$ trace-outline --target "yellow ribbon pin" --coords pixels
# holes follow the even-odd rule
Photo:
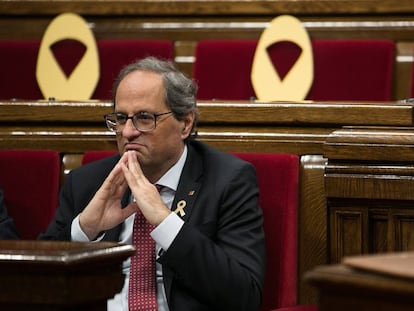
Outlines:
[[[184,207],[186,206],[186,201],[182,200],[177,203],[177,208],[175,209],[175,213],[179,214],[180,217],[186,216],[185,215]]]

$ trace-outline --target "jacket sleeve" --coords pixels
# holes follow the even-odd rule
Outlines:
[[[258,310],[261,302],[265,262],[264,234],[262,224],[262,213],[258,203],[258,187],[254,169],[249,165],[243,165],[233,176],[231,180],[223,184],[217,183],[216,188],[210,190],[218,192],[213,195],[217,198],[212,202],[208,195],[195,202],[194,210],[191,216],[196,220],[186,222],[169,248],[158,260],[173,274],[175,288],[179,288],[189,293],[188,297],[194,297],[208,306],[212,310]],[[170,298],[175,300],[173,291]],[[201,223],[197,218],[203,218]]]
[[[13,239],[18,239],[20,238],[13,220],[9,215],[7,209],[7,207],[4,202],[4,196],[2,191],[0,188],[0,239],[8,240]]]

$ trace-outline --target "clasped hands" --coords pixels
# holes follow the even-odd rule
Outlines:
[[[109,174],[100,188],[81,214],[79,219],[80,227],[90,240],[94,240],[101,232],[108,230],[118,225],[131,215],[137,212],[141,212],[150,224],[156,226],[162,222],[171,212],[161,199],[157,189],[144,175],[141,168],[134,151],[128,151],[123,154],[120,160]],[[128,187],[130,188],[135,200],[122,209],[121,201]]]

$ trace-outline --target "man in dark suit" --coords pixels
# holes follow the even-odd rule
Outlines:
[[[265,260],[261,209],[258,205],[258,187],[254,168],[249,164],[229,154],[218,151],[194,139],[195,128],[198,114],[196,104],[196,85],[175,68],[172,63],[149,57],[128,66],[122,70],[114,85],[114,113],[105,116],[108,128],[116,133],[119,155],[88,164],[70,173],[60,194],[60,204],[54,219],[40,238],[79,241],[109,240],[132,244],[134,218],[143,215],[148,222],[156,228],[150,233],[157,246],[157,267],[154,277],[157,281],[157,307],[145,310],[258,310],[261,302]],[[123,291],[108,303],[108,310],[132,310],[133,306],[128,307],[128,286],[130,277],[128,260],[125,264],[126,281]],[[157,191],[156,185],[161,185],[162,191]],[[135,256],[141,256],[139,250]]]
[[[3,191],[4,190],[0,189],[0,240],[10,240],[19,239],[19,236],[13,220],[8,214],[7,208],[4,199]]]

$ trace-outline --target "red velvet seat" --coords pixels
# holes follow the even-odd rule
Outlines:
[[[118,153],[118,151],[112,150],[106,150],[102,151],[98,150],[91,150],[89,151],[85,151],[81,162],[82,165],[101,159],[107,157],[114,155]]]
[[[202,40],[197,43],[195,51],[195,60],[193,66],[193,77],[199,86],[197,98],[201,100],[210,100],[214,99],[223,100],[247,100],[256,97],[250,79],[251,69],[257,44],[257,40]]]
[[[137,59],[143,58],[147,56],[154,56],[165,59],[173,60],[174,52],[173,42],[169,40],[99,40],[97,43],[100,56],[101,76],[92,98],[101,100],[112,99],[112,85],[120,70],[125,66]]]
[[[45,230],[52,219],[58,204],[58,197],[60,177],[60,157],[58,152],[45,150],[0,150],[0,186],[4,191],[5,203],[8,209],[9,215],[13,218],[21,238],[27,240],[35,240],[40,233]]]
[[[285,154],[234,153],[235,155],[253,164],[256,169],[260,192],[260,205],[263,211],[267,261],[262,311],[266,311],[282,307],[296,306],[297,266],[297,216],[298,196],[299,160],[297,155]]]
[[[294,311],[313,311],[317,309],[313,306],[296,306],[297,268],[297,217],[299,166],[299,160],[297,155],[285,154],[234,153],[235,155],[253,164],[256,168],[260,191],[260,204],[263,210],[264,220],[264,228],[266,236],[267,264],[264,291],[264,297],[262,311],[267,311],[283,307],[295,307]],[[116,151],[89,151],[84,154],[82,163],[85,164],[116,153]]]
[[[35,100],[44,98],[37,83],[36,76],[36,68],[38,52],[40,45],[40,40],[0,40],[0,100],[19,99],[31,99]]]
[[[2,69],[0,72],[0,99],[7,100],[13,98],[29,100],[38,100],[44,98],[37,83],[36,76],[36,69],[38,52],[40,45],[40,40],[0,40],[0,65]],[[100,78],[91,99],[108,100],[112,98],[112,85],[114,80],[122,67],[137,59],[151,55],[166,59],[173,59],[173,42],[168,40],[97,40],[98,49],[100,60]],[[66,75],[70,75],[85,51],[85,47],[79,42],[72,40],[63,40],[53,45],[53,52],[57,61]]]
[[[312,100],[361,100],[384,101],[391,100],[395,45],[391,40],[312,40],[314,59],[314,82],[306,98]],[[196,45],[193,76],[199,85],[198,99],[205,100],[217,99],[222,100],[247,100],[256,97],[250,79],[251,69],[257,44],[256,40],[203,40]],[[268,53],[279,74],[283,77],[289,69],[298,52],[293,44],[285,44],[288,42],[278,42],[268,48]]]
[[[297,305],[297,239],[299,180],[299,156],[291,154],[249,153],[233,153],[238,157],[253,164],[257,174],[260,192],[260,205],[263,211],[267,262],[263,298],[262,311],[276,310],[281,311],[318,311],[317,307],[312,305]]]
[[[314,76],[314,82],[306,98],[316,100],[351,100],[374,101],[387,101],[392,99],[392,84],[395,53],[395,44],[390,40],[313,40],[313,48],[315,69]]]

